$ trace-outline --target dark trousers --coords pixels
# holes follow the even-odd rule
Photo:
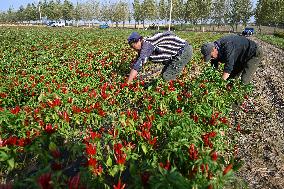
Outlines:
[[[256,71],[259,66],[260,62],[262,58],[263,54],[262,48],[259,46],[257,46],[255,57],[254,55],[250,60],[246,62],[243,68],[244,69],[238,70],[233,70],[228,79],[234,79],[239,78],[240,74],[241,76],[241,80],[243,84],[248,84],[251,82],[253,75]]]
[[[193,49],[191,45],[187,44],[184,48],[181,54],[176,57],[171,61],[165,64],[161,74],[162,74],[163,79],[167,81],[176,79],[176,78],[182,71],[184,67],[188,64],[192,57],[193,51]]]

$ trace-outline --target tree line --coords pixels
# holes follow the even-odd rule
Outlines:
[[[103,22],[110,22],[116,24],[130,22],[134,20],[135,24],[156,23],[167,23],[170,16],[170,8],[171,2],[173,7],[171,17],[174,24],[212,24],[220,26],[225,25],[237,26],[239,24],[247,25],[253,15],[257,25],[269,25],[278,26],[284,24],[284,0],[258,0],[255,8],[253,8],[253,4],[251,0],[133,0],[132,3],[127,3],[126,0],[122,0],[115,2],[100,2],[96,0],[89,0],[85,2],[81,2],[73,3],[67,0],[45,0],[38,3],[32,3],[20,6],[18,10],[10,9],[0,13],[0,22],[10,23],[15,22],[20,22],[39,21],[43,16],[51,20],[57,20],[62,19],[66,21],[74,20],[78,21],[81,20],[90,21],[95,20]]]

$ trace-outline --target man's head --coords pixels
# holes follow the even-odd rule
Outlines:
[[[134,49],[138,51],[141,50],[142,44],[142,36],[141,36],[136,32],[132,32],[130,36],[128,38],[128,44]]]
[[[218,55],[218,51],[213,42],[209,42],[211,43],[206,43],[202,45],[201,49],[201,53],[203,54],[204,61],[207,62],[212,59],[217,59]]]

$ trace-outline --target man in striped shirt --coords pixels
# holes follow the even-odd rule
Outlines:
[[[153,36],[145,39],[136,32],[133,32],[128,38],[128,42],[130,46],[138,52],[138,57],[135,62],[130,72],[129,77],[127,82],[131,83],[133,79],[137,76],[142,67],[147,61],[151,61],[155,63],[163,63],[164,66],[162,72],[162,76],[166,81],[173,80],[180,74],[185,66],[190,60],[192,56],[192,46],[186,41],[173,34],[174,33],[167,31],[169,32],[159,33]]]

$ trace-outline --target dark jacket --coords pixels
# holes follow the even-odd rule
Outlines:
[[[230,35],[223,37],[218,40],[214,42],[218,49],[218,60],[216,61],[220,62],[225,63],[224,70],[224,72],[226,72],[230,74],[233,70],[235,71],[239,71],[243,69],[246,62],[249,60],[254,56],[255,56],[257,47],[256,43],[250,40],[245,37],[236,35]]]

